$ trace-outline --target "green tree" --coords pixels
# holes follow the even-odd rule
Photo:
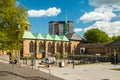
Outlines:
[[[52,55],[53,56],[56,58],[56,65],[58,62],[59,57],[60,59],[60,53],[58,52]]]
[[[2,50],[8,50],[13,51],[11,50],[21,49],[22,47],[22,46],[21,42],[24,31],[26,24],[27,20],[28,22],[27,17],[27,15],[25,7],[21,6],[16,6],[16,0],[0,0],[0,45]]]
[[[120,36],[113,36],[112,38],[112,42],[113,41],[120,39]]]
[[[60,57],[60,53],[59,52],[52,55],[57,59],[61,58]]]
[[[91,29],[84,33],[84,38],[86,39],[87,43],[98,43],[109,42],[110,40],[110,39],[106,33],[96,28],[95,29]]]

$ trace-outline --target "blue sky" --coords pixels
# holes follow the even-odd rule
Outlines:
[[[120,0],[17,0],[17,5],[22,5],[26,7],[27,8],[28,18],[31,24],[31,32],[36,33],[34,32],[39,32],[43,34],[44,34],[48,33],[48,29],[49,27],[48,22],[51,21],[58,21],[65,20],[66,12],[67,10],[67,14],[68,20],[75,22],[74,23],[74,31],[82,36],[84,33],[86,31],[92,28],[98,28],[101,30],[105,31],[109,36],[116,35],[120,35]]]

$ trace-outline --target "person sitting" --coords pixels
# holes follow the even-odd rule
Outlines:
[[[14,63],[15,64],[17,64],[17,60],[15,58]]]

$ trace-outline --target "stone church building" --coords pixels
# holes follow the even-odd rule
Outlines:
[[[75,55],[86,54],[90,55],[90,54],[94,55],[97,54],[101,54],[103,55],[108,54],[112,54],[117,53],[115,54],[120,54],[120,39],[116,41],[109,43],[84,43],[84,39],[80,37],[80,36],[73,32],[73,22],[71,21],[65,22],[67,21],[53,21],[49,22],[49,34],[33,33],[31,32],[30,27],[31,27],[29,21],[26,27],[24,32],[23,37],[22,44],[23,42],[23,47],[20,51],[20,57],[32,57],[30,56],[35,55],[36,58],[42,58],[53,55],[57,53],[59,53],[61,56],[65,54],[66,55],[70,55],[74,53]],[[0,51],[0,55],[4,54],[3,53],[1,49]],[[66,25],[67,24],[69,25]]]
[[[32,33],[30,30],[30,25],[29,23],[26,27],[25,31],[23,35],[23,47],[21,51],[20,52],[21,57],[30,57],[33,53],[36,57],[37,58],[41,58],[49,56],[56,53],[60,53],[60,55],[67,54],[67,55],[73,53],[73,52],[75,53],[79,53],[78,50],[79,52],[78,47],[78,43],[79,45],[82,39],[80,36],[73,32],[68,34],[65,36],[66,35],[53,34],[49,35],[51,34],[44,34],[36,33]],[[65,21],[61,21],[64,22],[65,24]],[[57,24],[59,24],[58,22]],[[70,27],[69,29],[71,29]]]

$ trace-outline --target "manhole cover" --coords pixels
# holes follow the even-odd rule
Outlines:
[[[104,80],[111,80],[109,79],[101,79]]]
[[[30,79],[33,80],[40,80],[38,79]]]
[[[84,70],[85,72],[89,70]]]
[[[28,78],[25,80],[39,80],[41,79],[32,78]]]
[[[29,80],[39,80],[41,79],[35,78],[26,78]]]
[[[68,75],[68,73],[63,73],[63,75]]]

